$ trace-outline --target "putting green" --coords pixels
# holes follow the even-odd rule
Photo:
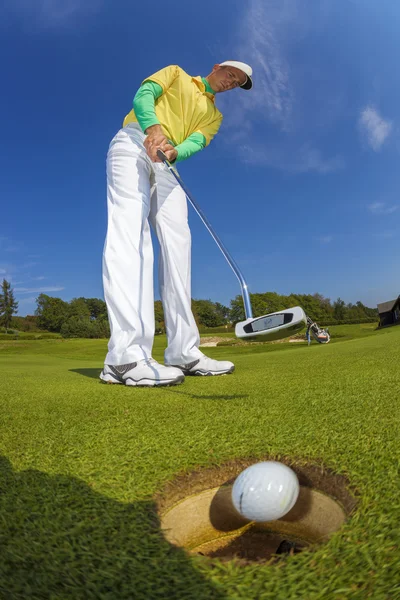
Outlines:
[[[295,344],[206,348],[208,356],[231,359],[237,364],[234,375],[214,378],[187,378],[184,384],[175,388],[141,389],[102,385],[97,378],[107,348],[104,340],[42,340],[0,341],[0,598],[197,599],[392,599],[400,598],[398,558],[400,539],[399,463],[400,459],[400,379],[399,358],[400,326],[354,338],[342,325],[343,336],[327,346]],[[326,467],[346,476],[358,497],[358,508],[350,520],[323,545],[273,565],[244,565],[191,556],[167,542],[161,531],[153,496],[179,473],[200,467],[221,465],[232,458],[266,457],[289,457],[305,463],[322,461]],[[161,358],[165,338],[156,338],[155,358]]]

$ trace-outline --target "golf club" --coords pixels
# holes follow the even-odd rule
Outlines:
[[[170,163],[162,150],[158,149],[157,154],[158,158],[162,161],[172,174],[184,192],[187,198],[211,235],[238,279],[240,284],[244,305],[246,320],[235,324],[235,335],[242,339],[252,339],[256,341],[271,341],[285,338],[301,331],[308,325],[308,332],[312,332],[314,338],[320,343],[327,343],[330,338],[328,333],[317,326],[305,313],[301,307],[296,307],[279,311],[259,317],[254,318],[247,284],[238,266],[217,235],[203,212],[189,192],[179,175]]]

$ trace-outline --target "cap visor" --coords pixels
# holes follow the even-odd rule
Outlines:
[[[245,83],[240,86],[242,89],[249,90],[253,87],[253,83],[251,78],[248,76],[247,75],[247,79]]]

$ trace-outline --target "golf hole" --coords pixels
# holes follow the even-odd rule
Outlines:
[[[278,560],[285,556],[294,554],[325,542],[334,532],[338,531],[355,507],[356,501],[348,488],[348,480],[327,470],[320,465],[297,465],[288,460],[278,459],[294,470],[299,480],[300,490],[298,499],[292,510],[279,520],[260,523],[252,522],[239,515],[232,504],[231,493],[234,480],[243,469],[260,460],[271,460],[271,458],[229,462],[217,468],[201,470],[180,476],[163,490],[157,498],[163,534],[170,543],[185,548],[188,552],[225,560],[238,559],[244,563]]]

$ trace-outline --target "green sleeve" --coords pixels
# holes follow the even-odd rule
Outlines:
[[[206,138],[202,134],[198,133],[193,133],[186,138],[183,142],[175,147],[178,152],[176,162],[181,162],[185,160],[204,148],[206,145]]]
[[[160,124],[155,112],[155,100],[161,96],[163,92],[162,87],[157,83],[150,81],[146,81],[141,85],[134,98],[133,103],[134,112],[138,122],[143,132],[145,132],[147,128],[153,125]]]
[[[134,112],[138,122],[143,132],[149,127],[153,125],[160,124],[155,112],[155,100],[161,96],[163,92],[162,87],[155,82],[148,80],[141,85],[134,98],[133,103]],[[193,133],[185,140],[180,144],[175,147],[179,153],[175,162],[180,162],[188,158],[205,147],[206,143],[206,139],[201,133]]]

